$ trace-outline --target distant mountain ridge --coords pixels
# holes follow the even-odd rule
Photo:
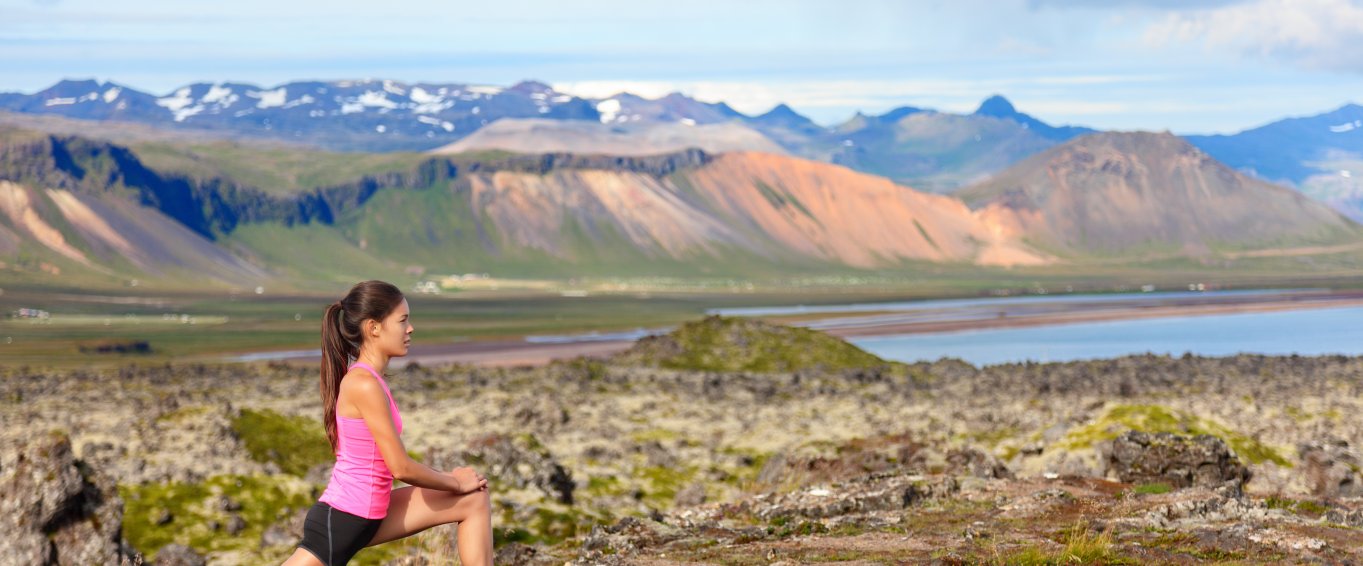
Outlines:
[[[1363,105],[1347,104],[1333,111],[1309,117],[1284,119],[1232,135],[1184,136],[1187,140],[1233,168],[1273,182],[1299,184],[1323,168],[1311,164],[1346,157],[1363,159]]]
[[[240,138],[277,140],[343,151],[424,151],[453,144],[500,120],[553,120],[575,125],[564,128],[582,130],[586,122],[627,129],[622,133],[657,131],[653,127],[727,125],[715,130],[750,140],[741,144],[694,145],[711,150],[774,150],[737,130],[746,129],[765,137],[790,154],[843,165],[929,190],[945,191],[993,172],[1025,156],[1088,130],[1080,128],[1054,128],[1018,111],[1002,97],[992,97],[975,114],[960,116],[911,107],[897,108],[878,116],[857,116],[835,127],[823,127],[783,104],[759,116],[742,115],[724,103],[707,103],[676,93],[652,100],[624,92],[604,99],[585,99],[559,92],[542,83],[527,81],[505,88],[485,85],[414,83],[386,80],[356,81],[298,81],[267,88],[241,83],[195,83],[158,97],[117,84],[68,80],[31,95],[0,93],[0,111],[88,120],[138,123],[177,131],[229,133]],[[505,146],[528,147],[527,142],[509,143]]]
[[[141,124],[179,134],[276,141],[342,151],[406,151],[499,149],[524,152],[559,151],[642,154],[696,147],[712,151],[780,151],[804,158],[841,165],[930,192],[947,192],[984,180],[1023,159],[1094,130],[1076,126],[1053,126],[1020,111],[999,94],[988,98],[971,114],[953,114],[905,105],[878,115],[858,114],[841,123],[825,128],[783,104],[759,116],[744,115],[722,102],[702,102],[675,92],[654,100],[624,92],[601,99],[580,98],[531,80],[507,87],[450,83],[409,83],[387,80],[299,81],[268,88],[239,83],[195,83],[158,97],[113,83],[66,80],[35,94],[0,93],[0,111],[13,116],[54,117],[97,122],[88,133],[118,141],[121,124]],[[1283,120],[1232,135],[1185,136],[1192,143],[1238,171],[1269,181],[1291,185],[1363,221],[1363,107],[1351,104],[1321,115]],[[35,119],[21,126],[80,133],[79,124],[47,124]]]
[[[462,84],[405,83],[388,80],[363,80],[359,81],[291,82],[268,89],[240,83],[196,83],[182,87],[165,96],[157,97],[116,84],[91,81],[64,81],[32,95],[0,94],[0,109],[18,112],[55,114],[80,119],[128,121],[182,129],[228,130],[249,137],[303,142],[335,150],[408,151],[429,149],[460,138],[497,119],[505,117],[599,120],[600,116],[590,101],[558,92],[541,83],[527,81],[508,87]]]

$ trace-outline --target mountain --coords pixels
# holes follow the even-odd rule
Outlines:
[[[1155,254],[1204,255],[1212,251],[1359,241],[1361,227],[1325,206],[1297,192],[1239,174],[1174,134],[1136,133],[1090,133],[1025,160],[982,183],[955,193],[984,216],[1027,241],[1058,255],[1070,257]]]
[[[985,116],[1010,120],[1015,122],[1045,138],[1056,141],[1065,141],[1084,134],[1094,132],[1089,128],[1069,126],[1057,127],[1051,126],[1029,115],[1017,111],[1013,105],[1007,99],[1000,95],[993,95],[981,103],[974,115],[979,116]]]
[[[381,156],[235,148],[170,155],[176,149],[158,145],[134,150],[102,141],[0,129],[0,270],[7,279],[115,282],[145,276],[249,287],[266,281],[337,282],[374,272],[451,273],[486,272],[505,277],[646,276],[766,276],[816,272],[920,269],[926,264],[1001,266],[1122,261],[1345,243],[1363,240],[1359,226],[1299,193],[1239,174],[1170,134],[1110,133],[1085,135],[1025,160],[992,179],[951,196],[926,193],[844,167],[771,153],[683,151],[649,156],[481,153]],[[247,184],[232,174],[252,166],[273,169]]]
[[[620,93],[608,98],[595,101],[595,108],[600,115],[600,122],[608,124],[621,124],[641,121],[655,123],[683,123],[689,125],[723,123],[747,117],[723,103],[705,103],[675,92],[658,99],[648,99],[628,93]]]
[[[765,113],[745,120],[748,126],[755,129],[788,151],[803,153],[804,148],[813,140],[826,133],[826,129],[784,104],[780,104]]]
[[[1044,150],[1070,137],[1091,131],[1085,128],[1053,127],[1018,111],[1005,99],[997,95],[985,101],[977,112],[965,116],[906,106],[893,109],[881,115],[860,114],[831,128],[820,128],[779,107],[772,114],[750,119],[748,123],[796,155],[846,166],[856,170],[890,178],[900,183],[935,192],[946,192],[983,179],[1023,158]]]
[[[765,153],[737,152],[713,155],[696,150],[646,157],[615,156],[474,154],[426,158],[406,168],[366,174],[346,182],[310,188],[253,187],[220,174],[235,167],[221,165],[192,169],[195,173],[153,170],[128,148],[80,138],[9,131],[0,140],[0,194],[4,215],[0,219],[0,268],[33,277],[51,270],[116,281],[148,274],[247,286],[271,279],[326,281],[352,278],[364,272],[405,267],[440,273],[489,272],[501,275],[552,276],[591,274],[748,274],[891,268],[917,262],[1005,265],[1043,263],[1049,260],[1022,245],[995,237],[996,232],[956,199],[922,193],[837,166]],[[321,155],[285,160],[289,162],[335,162]],[[282,174],[258,176],[262,179],[293,177]]]
[[[1327,170],[1322,163],[1344,159],[1363,159],[1363,106],[1349,104],[1330,112],[1310,117],[1285,119],[1232,135],[1183,136],[1190,142],[1233,168],[1273,182],[1300,184],[1309,177]]]
[[[676,92],[654,100],[623,92],[605,99],[584,99],[561,93],[542,83],[526,81],[507,88],[462,84],[407,83],[389,80],[299,81],[268,88],[239,83],[195,83],[158,97],[111,83],[64,81],[34,95],[0,94],[0,113],[81,120],[77,125],[0,117],[0,121],[56,133],[85,132],[118,142],[156,137],[148,132],[125,133],[129,124],[141,124],[176,133],[242,140],[269,140],[339,151],[393,152],[426,151],[449,146],[491,125],[496,144],[477,139],[459,147],[500,147],[530,151],[596,151],[614,147],[631,147],[636,155],[650,148],[673,151],[682,143],[712,151],[747,150],[776,151],[776,146],[793,155],[838,164],[939,193],[978,180],[1032,154],[1087,130],[1082,128],[1053,127],[1020,112],[999,95],[989,99],[972,115],[956,115],[912,107],[899,107],[878,116],[858,116],[831,128],[822,127],[783,104],[759,116],[743,115],[724,103],[702,102]],[[589,144],[581,148],[534,139],[513,140],[518,132]],[[776,145],[764,144],[739,129],[756,131]],[[515,126],[496,126],[500,120],[535,120]],[[553,134],[547,121],[565,122]],[[601,123],[611,129],[587,127],[581,122]],[[705,141],[714,132],[723,142]],[[687,133],[681,127],[702,127]]]
[[[1242,172],[1271,181],[1295,186],[1305,194],[1324,202],[1353,219],[1363,223],[1363,106],[1349,104],[1332,111],[1314,116],[1286,119],[1232,135],[1184,136],[1192,143],[1222,161]]]
[[[214,280],[246,285],[267,278],[264,270],[241,259],[212,242],[212,227],[231,221],[203,218],[204,208],[181,179],[166,179],[144,168],[125,149],[79,140],[64,140],[24,132],[0,131],[0,254],[10,277],[30,276],[34,273],[92,275],[105,278],[128,274]]]
[[[275,139],[306,143],[335,150],[395,151],[429,149],[458,139],[502,117],[598,120],[599,115],[591,102],[555,91],[542,83],[526,81],[507,88],[464,84],[406,83],[388,80],[364,80],[360,81],[292,82],[270,88],[238,83],[194,83],[159,98],[111,83],[88,81],[65,81],[33,95],[0,94],[0,110],[53,115],[92,120],[118,120],[184,130],[227,131],[244,138]]]
[[[498,150],[520,153],[566,153],[624,155],[645,155],[669,153],[695,148],[714,153],[733,151],[757,151],[781,154],[786,151],[762,134],[738,122],[687,123],[683,122],[640,122],[604,123],[573,120],[523,119],[506,118],[490,124],[454,143],[431,150],[432,154],[449,154],[473,151]]]

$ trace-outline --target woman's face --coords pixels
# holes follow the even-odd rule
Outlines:
[[[407,354],[414,328],[410,322],[410,314],[408,302],[404,299],[383,321],[366,320],[366,340],[369,344],[390,357],[401,357]]]

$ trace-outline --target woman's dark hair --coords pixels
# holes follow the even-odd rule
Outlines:
[[[339,440],[336,419],[336,409],[341,381],[346,373],[350,361],[358,357],[363,338],[361,324],[368,319],[382,321],[398,307],[405,298],[397,287],[387,282],[372,280],[358,283],[351,288],[344,298],[328,306],[322,321],[321,346],[322,353],[320,387],[324,410],[323,421],[333,452],[337,452]]]

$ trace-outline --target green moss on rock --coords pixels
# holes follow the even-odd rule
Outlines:
[[[1091,448],[1100,442],[1112,440],[1129,429],[1153,434],[1163,432],[1182,435],[1192,435],[1207,434],[1220,438],[1241,458],[1248,462],[1256,464],[1271,462],[1279,466],[1292,467],[1291,463],[1276,450],[1255,439],[1235,431],[1217,422],[1156,405],[1116,405],[1111,407],[1101,416],[1089,424],[1071,431],[1059,443],[1060,447],[1069,450]]]
[[[266,476],[222,475],[195,483],[170,482],[138,485],[119,485],[118,492],[124,502],[123,535],[134,547],[146,554],[153,554],[169,543],[185,544],[202,554],[229,551],[253,551],[259,548],[262,533],[270,526],[313,504],[312,487],[300,479],[284,475]],[[244,527],[235,534],[230,534],[227,528],[233,514],[244,521]],[[237,511],[224,510],[220,502],[224,497],[241,506]],[[166,516],[170,517],[168,522],[159,521]]]
[[[273,462],[285,473],[301,477],[314,465],[329,462],[335,458],[320,422],[305,418],[283,415],[270,410],[259,410],[243,409],[232,421],[232,430],[242,441],[252,459],[258,462]]]

